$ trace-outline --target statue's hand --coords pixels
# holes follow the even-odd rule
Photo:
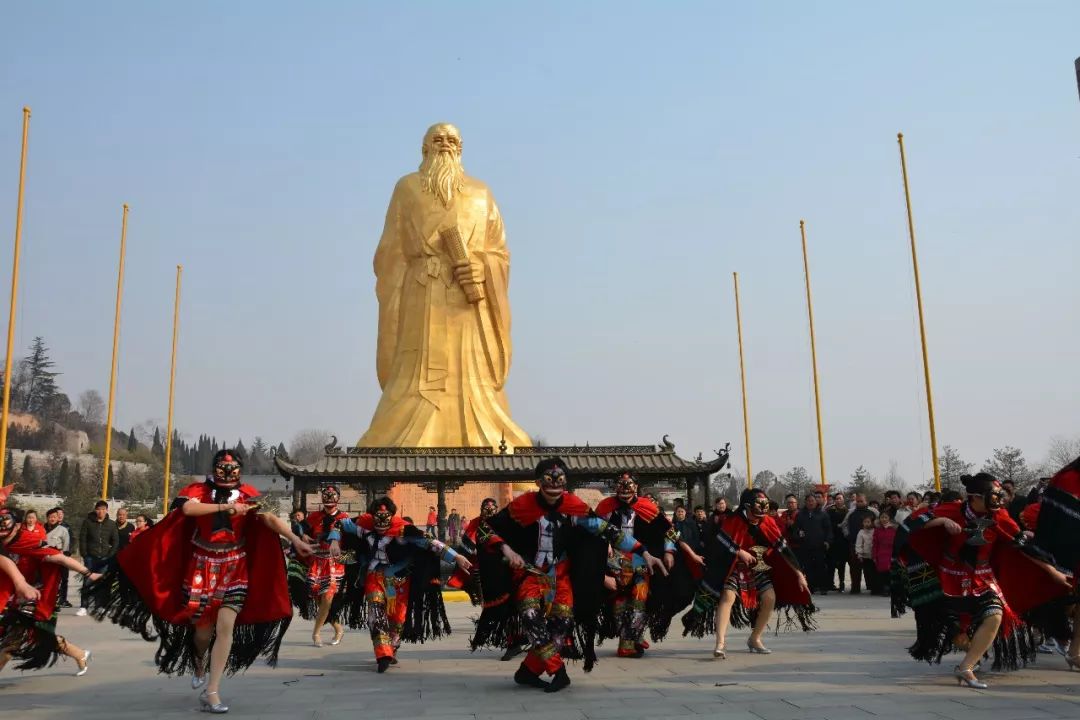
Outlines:
[[[463,286],[470,285],[483,285],[485,273],[483,263],[478,260],[470,260],[472,261],[457,263],[454,267],[454,272],[455,278],[459,284]]]

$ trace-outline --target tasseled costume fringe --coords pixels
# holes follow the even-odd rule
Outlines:
[[[689,635],[699,639],[715,633],[715,614],[719,601],[720,594],[703,581],[689,611],[683,615],[682,622],[684,627],[683,636]],[[782,604],[778,602],[774,610],[775,618],[774,633],[778,634],[782,628],[786,632],[798,628],[805,632],[816,630],[817,626],[815,616],[819,609],[812,603],[801,605]],[[740,594],[736,594],[736,599],[731,610],[730,626],[736,628],[752,627],[757,617],[757,607],[748,608]]]
[[[474,634],[469,640],[470,650],[474,652],[482,648],[505,649],[515,642],[519,642],[524,635],[520,617],[516,610],[516,605],[508,593],[484,603],[484,607],[479,617],[474,619]]]
[[[49,621],[37,621],[32,616],[11,608],[0,619],[0,628],[4,629],[0,637],[0,647],[10,653],[12,658],[21,662],[13,667],[18,670],[37,670],[53,666],[60,656],[64,640],[55,634],[55,617]]]
[[[155,659],[159,672],[170,675],[186,674],[194,670],[195,651],[194,644],[194,626],[187,624],[174,624],[153,616],[131,583],[119,568],[112,568],[98,581],[89,585],[87,605],[90,614],[99,621],[108,619],[114,623],[139,635],[148,641],[159,641]],[[276,666],[281,643],[292,619],[288,617],[273,622],[240,624],[234,626],[232,646],[225,671],[229,675],[246,670],[261,656],[271,667]]]
[[[972,637],[978,628],[978,623],[972,623],[965,629],[957,617],[949,613],[943,599],[914,608],[917,636],[916,642],[909,648],[909,654],[916,660],[939,665],[943,656],[950,653],[967,651],[965,647],[957,646],[954,641],[961,634],[966,634],[968,638]],[[1007,612],[991,648],[993,671],[1010,671],[1019,669],[1035,662],[1037,655],[1037,647],[1031,627]]]
[[[100,622],[107,619],[121,627],[140,635],[144,640],[151,642],[158,639],[157,625],[149,608],[144,604],[135,587],[119,567],[112,567],[98,581],[88,584],[86,605],[90,615]]]
[[[422,643],[428,640],[438,639],[452,634],[442,594],[441,584],[436,580],[419,592],[414,591],[410,593],[410,600],[401,638],[403,642],[417,642]]]
[[[694,597],[690,609],[682,616],[683,636],[689,635],[696,638],[703,638],[710,634],[715,633],[715,613],[719,600],[719,593],[703,581]]]
[[[303,620],[314,620],[318,610],[317,599],[311,596],[308,580],[308,569],[306,565],[295,559],[289,559],[287,566],[287,577],[288,589],[291,603],[297,609],[297,613]]]

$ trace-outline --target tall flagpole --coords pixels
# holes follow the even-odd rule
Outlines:
[[[898,138],[907,216],[911,248],[921,341],[930,435],[935,488],[939,493],[941,490],[941,479],[939,463],[929,361],[920,278],[916,247],[916,241],[909,185],[903,134],[898,132]]]
[[[177,264],[176,273],[176,283],[174,305],[174,314],[169,391],[167,426],[167,437],[164,464],[164,481],[163,514],[167,514],[169,507],[169,496],[173,429],[174,392],[178,338],[182,266]]]
[[[16,318],[17,297],[23,218],[25,175],[28,147],[28,136],[31,111],[29,107],[24,107],[21,154],[17,200],[16,221],[8,330],[4,374],[2,409],[0,420],[0,487],[4,486],[7,454],[7,441],[11,380],[13,360],[14,331]]]
[[[119,265],[115,309],[113,342],[107,416],[105,431],[105,440],[102,491],[102,499],[107,499],[112,437],[112,427],[114,411],[119,338],[126,243],[127,222],[129,207],[125,202],[123,209]]]
[[[805,220],[800,220],[800,228],[804,266],[811,349],[814,389],[817,431],[819,450],[820,481],[822,485],[827,485],[825,464],[821,412],[818,368],[816,356],[816,343],[809,268],[805,224]]]
[[[738,337],[743,411],[745,448],[747,471],[747,481],[749,489],[753,487],[753,477],[751,467],[751,454],[749,434],[748,411],[746,385],[746,379],[744,359],[741,320],[741,312],[739,295],[738,272],[733,272],[736,307]]]

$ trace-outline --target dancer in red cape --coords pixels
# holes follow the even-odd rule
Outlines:
[[[91,611],[97,620],[108,619],[160,644],[155,659],[160,671],[171,675],[193,671],[192,689],[206,686],[200,697],[201,710],[213,713],[229,712],[218,693],[223,675],[248,668],[261,654],[272,666],[292,615],[283,554],[278,535],[289,540],[300,555],[309,556],[313,549],[290,530],[289,524],[273,515],[257,512],[257,490],[241,482],[242,458],[233,450],[220,450],[213,459],[213,475],[180,491],[171,513],[117,555],[117,567],[91,588]],[[249,591],[258,592],[258,602],[249,602]]]
[[[935,663],[952,650],[964,650],[965,656],[953,671],[959,683],[978,690],[988,687],[974,673],[975,666],[993,649],[993,669],[1015,669],[1034,659],[1035,650],[1024,615],[1068,595],[1070,587],[1063,575],[1039,557],[1003,506],[1005,496],[999,481],[987,472],[961,478],[967,493],[967,499],[944,503],[919,511],[905,521],[906,543],[895,551],[907,573],[907,585],[899,588],[906,595],[897,602],[897,586],[894,582],[894,610],[909,604],[916,612],[917,642],[908,650],[914,658]]]
[[[51,666],[61,655],[73,658],[78,666],[76,676],[82,676],[87,672],[91,654],[56,633],[57,603],[62,574],[71,569],[91,580],[99,579],[100,575],[92,573],[78,561],[63,555],[59,550],[45,546],[40,537],[25,530],[19,522],[14,511],[7,508],[0,508],[0,616],[0,669],[13,658],[22,662],[15,666],[18,670],[32,670]],[[1,504],[6,496],[5,492],[0,499]]]
[[[1070,669],[1080,670],[1080,563],[1080,457],[1055,474],[1046,485],[1038,502],[1028,505],[1020,516],[1026,528],[1034,532],[1033,545],[1044,553],[1047,560],[1057,568],[1070,576],[1072,591],[1063,607],[1049,608],[1047,634],[1062,643],[1068,642],[1066,661]]]
[[[314,556],[305,564],[294,559],[290,564],[290,595],[302,618],[315,620],[311,639],[316,647],[322,647],[321,629],[328,620],[334,629],[334,637],[330,644],[334,647],[340,643],[345,631],[341,618],[344,601],[343,583],[346,569],[342,557],[331,557],[329,536],[337,523],[348,518],[348,514],[337,508],[341,493],[336,486],[330,485],[321,490],[322,509],[313,512],[305,518],[312,536],[304,539],[315,547]]]
[[[706,530],[705,547],[706,569],[691,609],[683,616],[684,634],[703,637],[713,630],[715,613],[716,644],[713,653],[715,659],[726,659],[726,635],[729,625],[740,628],[748,625],[752,627],[746,646],[752,654],[769,654],[773,652],[764,646],[762,638],[774,609],[785,612],[789,622],[797,622],[805,632],[815,628],[813,617],[817,610],[812,601],[805,576],[778,523],[769,514],[769,499],[761,489],[746,489],[741,494],[739,507],[733,512],[709,524]]]

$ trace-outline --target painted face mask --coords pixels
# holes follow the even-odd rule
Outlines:
[[[625,473],[618,478],[615,484],[615,490],[617,498],[624,502],[628,502],[632,500],[636,497],[638,490],[638,486],[633,476],[628,473]]]
[[[335,506],[339,503],[340,495],[338,489],[334,486],[328,486],[322,489],[321,496],[322,504],[325,506]]]
[[[1004,506],[1006,495],[1003,486],[999,483],[995,482],[983,496],[984,502],[987,508],[991,510],[995,510]]]
[[[229,454],[225,454],[215,462],[213,473],[213,484],[219,489],[232,489],[240,485],[241,471],[242,466],[238,460]]]
[[[498,509],[497,504],[492,500],[486,500],[482,503],[480,513],[482,518],[489,518],[495,515]]]
[[[14,515],[9,509],[0,509],[0,539],[5,539],[14,533],[17,527],[17,523]]]
[[[749,509],[751,513],[758,517],[762,517],[768,514],[770,505],[769,500],[763,492],[759,494],[756,494],[749,504]]]
[[[565,492],[567,484],[567,480],[565,472],[561,467],[555,467],[544,473],[540,479],[540,489],[547,495],[555,497],[560,496]]]
[[[373,513],[373,524],[375,529],[380,532],[387,531],[390,527],[392,522],[393,514],[389,509],[384,506],[382,506]]]

